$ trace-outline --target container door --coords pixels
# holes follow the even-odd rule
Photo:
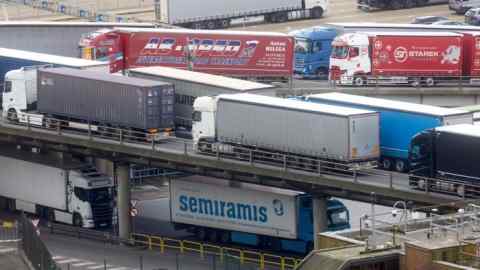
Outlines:
[[[380,137],[379,124],[379,114],[371,114],[358,117],[351,118],[349,122],[350,128],[350,147],[349,151],[351,160],[359,160],[374,159],[379,158],[380,152],[379,150],[380,146],[380,142],[379,135]]]

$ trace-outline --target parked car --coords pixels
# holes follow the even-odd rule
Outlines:
[[[465,14],[465,12],[472,8],[480,7],[480,0],[449,0],[449,8],[450,10],[454,10],[457,14]]]
[[[465,13],[465,22],[470,25],[480,25],[480,8],[472,8]]]
[[[447,17],[441,16],[422,16],[418,17],[415,17],[411,23],[414,24],[431,24],[438,21],[442,21],[449,20]]]
[[[438,21],[431,24],[432,25],[448,25],[453,26],[451,25],[455,26],[457,25],[458,26],[466,26],[467,24],[463,22],[447,20],[443,20],[445,21]]]

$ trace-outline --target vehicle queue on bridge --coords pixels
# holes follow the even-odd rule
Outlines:
[[[477,195],[475,185],[480,174],[471,161],[477,159],[480,134],[480,128],[474,125],[472,113],[461,110],[335,93],[285,98],[274,97],[274,87],[264,83],[293,76],[295,37],[280,34],[225,31],[115,29],[91,35],[93,40],[80,40],[83,57],[98,60],[103,56],[110,60],[109,66],[89,59],[75,66],[72,59],[47,57],[36,54],[27,59],[21,51],[5,50],[2,56],[12,69],[4,72],[2,100],[3,116],[9,123],[69,132],[95,133],[105,139],[119,139],[140,143],[160,143],[164,140],[175,140],[175,131],[182,131],[182,137],[191,136],[196,153],[210,155],[221,154],[230,158],[259,162],[276,166],[289,166],[299,170],[348,175],[364,169],[381,168],[410,174],[409,184],[413,188],[455,193],[461,198]],[[239,219],[254,227],[266,222],[267,216],[262,209],[247,205],[240,197],[237,202],[213,200],[202,201],[179,195],[179,212],[189,211],[200,217],[207,214],[223,222]],[[255,246],[268,246],[283,250],[305,252],[313,248],[312,238],[305,236],[314,234],[316,225],[309,223],[309,228],[301,228],[290,235],[265,233],[260,230],[244,230],[241,226],[237,228],[246,243]],[[62,220],[56,207],[28,197],[16,198],[14,193],[2,194],[1,195],[17,201],[27,201],[31,207],[15,208],[35,212],[39,205],[44,215],[54,220],[78,225],[95,224],[93,208],[82,213],[75,213],[65,207]],[[348,213],[339,201],[331,201],[321,209],[330,212],[328,218],[330,223],[321,229],[338,230],[348,228]],[[231,231],[209,223],[196,226],[198,238],[231,241],[239,235],[224,233]],[[304,205],[294,207],[302,216],[294,227],[306,219],[316,220],[314,206],[319,203],[303,198]],[[281,217],[287,209],[277,203],[269,211]],[[69,195],[81,201],[94,200],[79,191]],[[221,89],[199,95],[194,92],[214,86]],[[432,52],[417,57],[445,57],[442,53]],[[337,213],[346,213],[338,223],[332,222]],[[174,68],[187,69],[192,71],[177,70],[189,78],[179,78]],[[193,112],[191,116],[185,113],[179,122],[175,114],[186,111]],[[240,79],[251,78],[262,79],[263,83],[254,83]],[[237,86],[236,95],[226,89],[233,85]],[[157,66],[166,65],[161,76]],[[225,78],[226,74],[241,78]],[[360,54],[347,56],[355,58]]]

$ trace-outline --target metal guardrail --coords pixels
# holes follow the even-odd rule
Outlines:
[[[237,258],[241,264],[245,264],[249,263],[258,265],[261,270],[265,269],[268,266],[277,267],[282,270],[291,269],[296,269],[300,262],[300,260],[292,257],[288,257],[236,248],[228,247],[197,242],[195,241],[174,239],[166,237],[153,236],[145,234],[131,233],[132,244],[146,246],[149,250],[158,249],[163,254],[168,249],[179,251],[181,253],[191,252],[192,253],[198,253],[201,258],[204,259],[206,255],[210,255],[217,256],[223,264],[225,260],[226,256]]]
[[[328,156],[320,156],[315,158],[304,156],[248,148],[240,146],[231,146],[227,149],[220,149],[219,144],[202,142],[197,148],[202,151],[195,151],[192,142],[168,136],[160,137],[156,134],[147,133],[123,129],[109,126],[93,125],[85,123],[80,126],[76,124],[72,126],[67,121],[53,118],[42,117],[24,113],[19,114],[9,114],[1,121],[14,125],[21,126],[27,130],[38,129],[49,131],[57,135],[64,135],[71,136],[80,135],[89,140],[103,140],[117,143],[121,145],[140,146],[147,147],[153,151],[162,150],[161,145],[164,141],[182,151],[185,156],[200,154],[212,157],[218,160],[236,160],[253,167],[265,165],[276,167],[286,172],[293,171],[298,171],[320,176],[325,175],[339,176],[344,180],[349,180],[355,183],[371,185],[361,179],[366,176],[379,177],[375,184],[392,189],[405,189],[405,185],[398,185],[395,174],[385,171],[372,170],[374,163],[342,163],[330,161],[336,157]],[[437,191],[463,198],[480,198],[480,186],[453,180],[437,179],[415,177],[410,180],[412,189],[422,190],[426,194]],[[449,190],[441,187],[454,185],[455,190]],[[428,183],[425,187],[420,183]]]

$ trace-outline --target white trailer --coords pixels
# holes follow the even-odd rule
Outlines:
[[[200,97],[195,100],[192,132],[195,149],[200,152],[205,151],[205,147],[211,147],[214,152],[235,153],[236,146],[286,154],[331,160],[343,163],[354,163],[358,164],[367,163],[379,157],[379,114],[371,111],[278,98],[249,94],[238,94],[236,95],[220,95],[216,97]]]
[[[107,227],[111,225],[113,212],[112,193],[113,182],[110,177],[100,174],[92,166],[83,166],[74,170],[62,168],[54,162],[47,164],[45,157],[38,157],[28,152],[20,154],[14,157],[0,156],[0,163],[2,167],[0,171],[0,195],[3,199],[7,199],[7,205],[10,210],[20,210],[47,218],[51,221],[56,221],[86,228]],[[16,158],[21,156],[23,159]]]
[[[274,23],[277,22],[283,22],[294,19],[319,18],[326,12],[328,4],[328,0],[264,0],[260,1],[250,0],[234,0],[226,2],[221,0],[206,0],[202,2],[194,8],[185,8],[191,6],[191,1],[187,0],[158,0],[156,7],[156,17],[163,23],[179,25],[185,27],[194,28],[198,29],[203,28],[213,29],[218,28],[226,28],[230,26],[231,20],[241,18],[259,16],[263,16],[265,21]]]

